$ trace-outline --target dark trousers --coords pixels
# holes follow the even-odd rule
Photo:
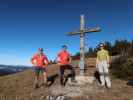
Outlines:
[[[75,80],[75,71],[73,67],[71,66],[73,65],[61,65],[60,68],[60,78],[61,84],[63,82],[64,78],[64,73],[66,69],[71,71],[71,79],[74,80]]]

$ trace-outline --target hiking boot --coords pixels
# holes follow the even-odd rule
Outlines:
[[[74,79],[75,80],[71,80],[72,83],[76,83],[78,82]]]
[[[34,85],[34,89],[36,89],[40,87],[38,86],[40,85],[36,84]]]
[[[62,81],[59,83],[63,86],[64,86],[64,82]]]
[[[44,78],[41,83],[42,86],[47,86],[47,78]]]
[[[65,82],[61,81],[63,82],[60,82],[61,86],[65,86]]]
[[[46,86],[46,83],[42,83],[42,86]]]
[[[111,89],[111,86],[106,86],[107,89]]]
[[[46,86],[47,87],[48,86],[48,82],[47,81],[43,81],[45,82],[42,82],[42,86]]]

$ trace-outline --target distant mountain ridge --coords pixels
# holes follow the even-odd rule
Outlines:
[[[21,72],[28,69],[31,69],[33,67],[26,66],[12,65],[0,65],[0,76],[11,74]]]

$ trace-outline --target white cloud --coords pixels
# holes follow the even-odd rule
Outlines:
[[[9,65],[26,65],[30,66],[31,64],[30,63],[30,59],[28,58],[23,58],[15,55],[1,54],[0,55],[0,64]]]

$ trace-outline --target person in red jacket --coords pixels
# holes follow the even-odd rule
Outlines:
[[[34,55],[31,59],[31,63],[32,63],[34,67],[35,81],[35,88],[38,88],[39,86],[39,82],[38,84],[39,80],[39,76],[41,76],[38,74],[42,73],[43,80],[42,85],[46,84],[47,82],[47,69],[46,68],[49,62],[46,56],[43,52],[43,48],[39,48],[37,54]]]
[[[76,82],[75,77],[75,73],[74,69],[71,65],[71,56],[67,50],[67,46],[65,45],[64,45],[62,46],[63,50],[60,51],[57,56],[57,60],[58,64],[60,67],[60,81],[61,85],[64,85],[64,73],[65,69],[67,69],[71,70],[71,76],[72,74],[71,79],[72,82]]]

